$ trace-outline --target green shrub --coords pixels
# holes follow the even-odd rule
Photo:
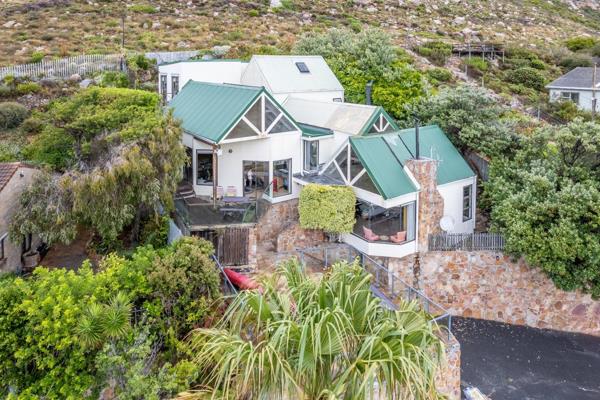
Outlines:
[[[41,87],[38,83],[32,82],[25,82],[23,83],[19,83],[16,87],[16,92],[21,95],[36,93],[40,92],[42,88]]]
[[[592,56],[596,57],[600,57],[600,43],[598,43],[590,51]]]
[[[72,137],[66,134],[63,130],[57,129],[47,129],[40,134],[25,148],[23,152],[26,159],[38,163],[51,166],[56,170],[63,171],[69,166],[74,158],[73,145],[74,141]]]
[[[3,79],[3,83],[8,86],[10,86],[14,85],[15,81],[15,77],[12,75],[6,75]]]
[[[572,51],[578,51],[592,48],[598,43],[594,38],[590,37],[575,37],[567,40],[565,44],[568,49]]]
[[[112,71],[109,71],[102,73],[98,80],[98,84],[102,87],[110,87],[125,88],[129,87],[129,80],[126,74],[120,72]]]
[[[31,62],[34,63],[38,63],[42,61],[45,55],[44,53],[37,51],[35,52],[33,52],[31,56]]]
[[[475,69],[476,71],[483,72],[487,71],[489,67],[489,65],[487,61],[481,58],[477,57],[471,57],[473,58],[468,58],[463,60],[463,63],[469,67]]]
[[[22,131],[32,134],[36,134],[41,132],[44,125],[43,121],[39,118],[35,116],[31,116],[25,120],[20,127],[24,130]]]
[[[537,70],[533,68],[529,67],[523,67],[513,70],[507,71],[506,75],[507,81],[518,85],[522,85],[525,87],[537,90],[543,90],[545,85],[546,81],[545,77]]]
[[[429,77],[430,81],[437,82],[449,82],[453,80],[453,76],[452,72],[444,68],[431,68],[426,71],[427,76]]]
[[[521,47],[508,47],[505,51],[505,55],[507,59],[523,59],[531,61],[539,58],[537,53],[529,49]]]
[[[134,67],[142,70],[147,71],[155,61],[150,59],[146,58],[144,54],[137,54],[127,59],[127,63],[129,67]]]
[[[142,229],[141,236],[141,242],[145,245],[151,245],[155,248],[159,248],[163,247],[167,245],[169,229],[169,216],[163,216],[158,218],[152,218],[145,223]]]
[[[429,59],[434,64],[439,66],[443,66],[452,53],[452,46],[444,42],[438,41],[430,41],[416,48],[417,53]]]
[[[261,13],[257,10],[255,9],[248,11],[248,15],[252,17],[258,17],[260,14]]]
[[[152,14],[157,12],[157,9],[151,5],[141,4],[137,4],[130,7],[129,10],[133,12],[140,13],[148,13]]]
[[[12,102],[5,102],[0,104],[0,128],[14,128],[20,125],[24,121],[27,116],[29,112],[27,108],[22,105],[18,103]]]
[[[531,60],[531,64],[530,62],[531,67],[532,67],[539,70],[545,70],[547,66],[542,60],[538,59]]]
[[[559,65],[565,69],[565,70],[569,70],[573,69],[577,67],[589,67],[593,65],[592,60],[589,56],[582,54],[573,54],[565,57],[560,60]]]
[[[0,142],[0,162],[10,162],[18,160],[21,149],[18,143],[10,142],[5,140]],[[0,277],[4,274],[0,273]]]
[[[307,229],[320,229],[329,233],[346,233],[351,232],[355,223],[355,208],[356,198],[354,192],[350,187],[342,186],[330,186],[313,184],[309,184],[304,187],[300,193],[299,203],[300,227]]]
[[[0,85],[0,98],[5,98],[13,96],[14,92],[11,88],[5,85]]]

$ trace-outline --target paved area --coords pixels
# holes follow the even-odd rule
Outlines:
[[[453,332],[461,343],[462,355],[462,387],[476,386],[493,400],[525,400],[529,399],[562,400],[574,399],[579,400],[600,400],[600,337],[544,330],[474,319],[456,318],[453,322]]]

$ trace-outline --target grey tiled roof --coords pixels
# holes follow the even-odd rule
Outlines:
[[[548,85],[549,88],[572,88],[591,89],[592,87],[593,73],[594,67],[577,67],[566,74],[560,77]],[[600,68],[597,69],[595,84],[596,88],[600,89]]]
[[[19,163],[0,163],[0,192],[10,180],[19,166]]]

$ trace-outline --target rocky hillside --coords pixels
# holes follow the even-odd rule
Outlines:
[[[64,56],[82,53],[120,52],[122,36],[122,18],[124,18],[125,49],[138,51],[210,48],[215,45],[232,45],[234,56],[244,57],[250,53],[288,51],[298,35],[304,32],[335,26],[347,26],[359,31],[365,25],[378,26],[390,31],[400,45],[413,46],[415,42],[434,38],[450,41],[472,41],[519,42],[538,47],[562,42],[565,38],[580,35],[597,35],[600,30],[600,7],[596,0],[321,0],[179,0],[175,1],[45,0],[1,0],[0,5],[0,65],[25,62],[42,57]],[[271,8],[271,3],[281,4]]]

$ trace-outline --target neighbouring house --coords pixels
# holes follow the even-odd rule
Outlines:
[[[15,210],[15,205],[19,205],[19,197],[22,192],[33,180],[35,175],[38,170],[34,168],[18,162],[12,163],[0,163],[0,273],[13,272],[18,273],[22,272],[23,268],[30,268],[36,265],[39,260],[39,256],[36,249],[40,245],[41,241],[36,235],[32,234],[27,235],[20,240],[16,242],[11,241],[8,236],[8,232],[10,223]]]
[[[334,101],[342,102],[344,98],[344,90],[342,86],[321,56],[276,56],[258,55],[251,58],[249,62],[225,59],[203,60],[194,60],[164,64],[159,66],[158,89],[165,103],[173,98],[189,80],[214,83],[225,83],[264,87],[277,101],[281,102],[291,95],[317,100]]]
[[[239,79],[248,82],[246,74],[263,77],[253,85],[220,81],[215,74],[208,83],[189,79],[168,105],[182,122],[184,144],[190,161],[184,172],[184,181],[176,196],[177,224],[185,234],[195,234],[214,239],[215,235],[222,237],[219,247],[238,253],[241,257],[230,257],[229,261],[239,264],[248,262],[248,249],[262,239],[260,233],[251,240],[243,237],[258,223],[262,231],[277,236],[281,231],[270,226],[292,216],[301,187],[310,183],[351,186],[357,196],[356,223],[352,233],[343,236],[342,240],[368,255],[399,258],[427,248],[428,235],[442,232],[471,233],[475,229],[476,175],[439,127],[429,126],[401,130],[382,107],[341,102],[343,89],[336,94],[328,74],[323,70],[321,57],[254,56]],[[296,60],[307,60],[308,71],[316,71],[315,77],[295,66]],[[286,73],[290,75],[289,82],[306,79],[305,83],[283,84]],[[274,67],[286,63],[292,66],[271,69],[269,61],[272,57]],[[285,214],[271,213],[269,218],[260,218],[274,208]],[[191,63],[206,71],[203,63]]]
[[[599,95],[600,85],[600,71],[596,71],[596,67],[577,67],[549,84],[545,87],[549,90],[550,101],[554,102],[563,101],[573,101],[581,110],[590,111],[594,109],[598,110],[596,103]]]

